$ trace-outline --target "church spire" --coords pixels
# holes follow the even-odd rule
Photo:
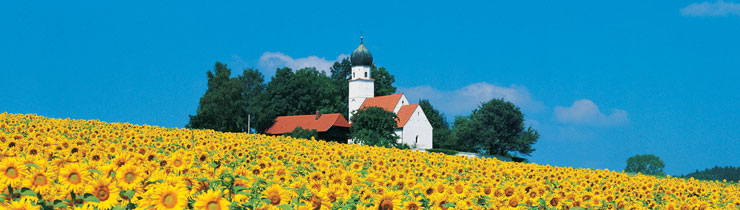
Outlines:
[[[367,49],[364,44],[364,36],[360,36],[361,41],[360,45],[353,51],[350,57],[350,59],[352,66],[371,66],[373,62],[373,58],[371,54]]]

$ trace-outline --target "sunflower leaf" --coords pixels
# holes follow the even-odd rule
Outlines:
[[[87,194],[84,194],[82,200],[88,202],[100,202],[100,200],[95,196],[89,193],[85,193]]]
[[[24,165],[31,167],[38,168],[39,168],[39,166],[35,164],[31,163],[28,163]]]
[[[276,207],[281,209],[282,210],[291,210],[294,208],[289,204],[284,204],[280,205],[276,206]]]
[[[54,200],[52,204],[53,207],[59,209],[66,209],[67,207],[67,206],[66,202],[59,200]]]
[[[583,207],[573,207],[568,210],[585,210],[585,208]]]
[[[101,174],[103,173],[99,170],[95,169],[90,169],[87,171],[94,173]]]
[[[20,190],[20,194],[26,196],[33,196],[33,197],[37,196],[35,192],[31,189],[25,187]]]
[[[450,203],[446,203],[441,206],[448,208],[450,207],[454,207],[457,205],[453,202],[448,202]]]
[[[249,188],[242,186],[235,186],[233,189],[234,192],[239,192],[244,190],[249,189]]]

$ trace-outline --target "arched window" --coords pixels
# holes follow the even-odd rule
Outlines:
[[[365,72],[365,77],[369,77],[368,76],[367,74],[369,73]]]

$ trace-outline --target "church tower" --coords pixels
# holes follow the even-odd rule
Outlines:
[[[361,36],[361,43],[352,53],[350,57],[352,68],[351,77],[349,81],[349,90],[348,105],[350,122],[354,111],[358,110],[365,100],[365,99],[374,97],[374,80],[371,76],[371,66],[373,63],[373,58],[371,54],[364,45]]]

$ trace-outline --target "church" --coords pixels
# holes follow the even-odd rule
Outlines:
[[[352,67],[349,81],[348,114],[351,120],[354,111],[368,107],[379,107],[387,111],[395,113],[398,117],[395,133],[399,137],[398,142],[406,144],[415,149],[428,149],[432,148],[433,135],[432,134],[432,127],[421,107],[417,104],[410,104],[405,95],[401,93],[383,96],[374,96],[374,81],[371,74],[371,66],[373,63],[373,57],[364,44],[361,36],[361,43],[351,54],[350,59]],[[272,127],[267,130],[267,134],[276,135],[287,133],[300,126],[305,129],[310,129],[314,127],[323,129],[318,131],[321,136],[322,130],[327,131],[334,127],[339,128],[344,128],[351,126],[351,122],[347,125],[348,121],[338,114],[324,114],[327,116],[333,116],[332,120],[322,120],[320,112],[315,115],[283,116],[278,117]],[[353,143],[350,138],[347,143]],[[336,118],[337,115],[341,119]]]

